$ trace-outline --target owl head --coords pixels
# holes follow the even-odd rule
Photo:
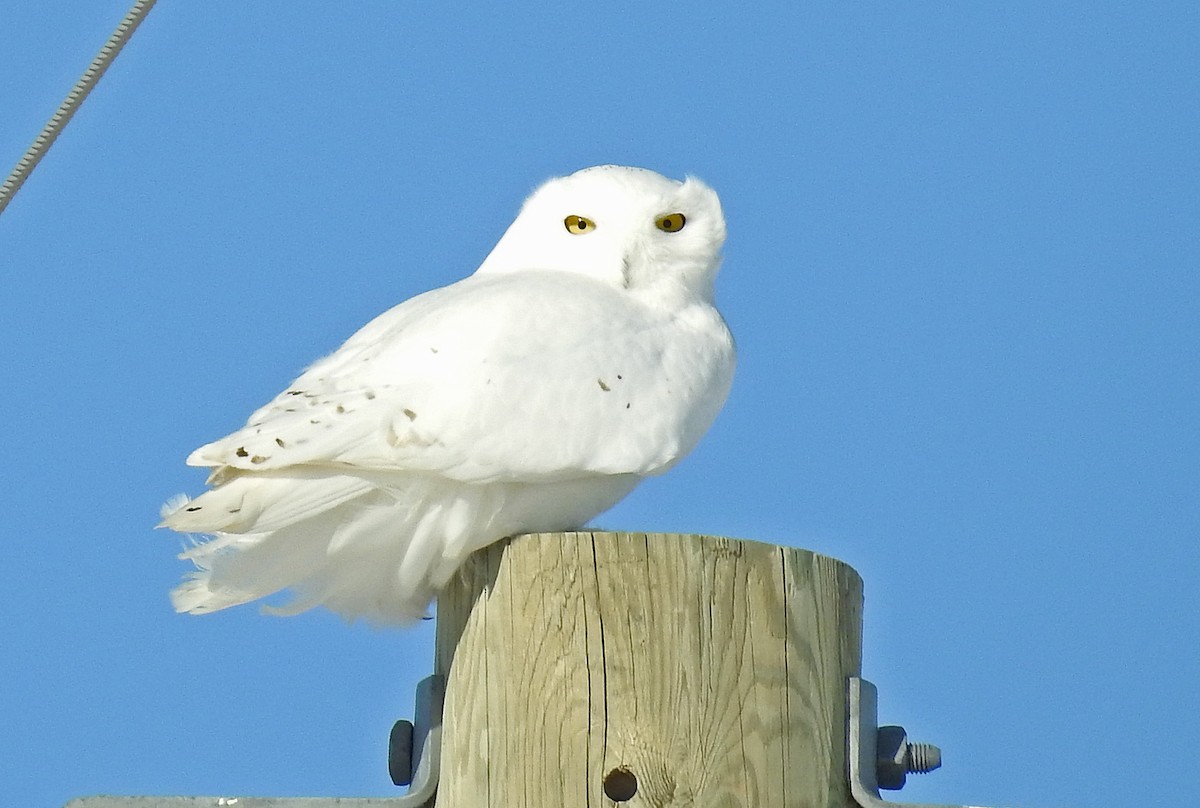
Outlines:
[[[698,179],[672,180],[647,169],[607,165],[582,170],[544,183],[526,200],[518,216],[475,274],[516,272],[533,270],[567,272],[583,275],[638,295],[679,294],[710,300],[725,235],[725,223],[717,193]]]

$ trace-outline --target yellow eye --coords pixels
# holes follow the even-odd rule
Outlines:
[[[664,232],[673,233],[680,231],[686,225],[686,217],[680,212],[661,216],[656,219],[655,224],[658,229]]]
[[[564,220],[564,224],[567,230],[572,234],[583,234],[592,232],[597,227],[592,220],[573,214],[568,216]]]

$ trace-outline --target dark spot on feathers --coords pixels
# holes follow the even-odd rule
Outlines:
[[[240,506],[237,508],[232,508],[228,509],[228,513],[233,514],[239,513],[241,510]]]
[[[278,438],[275,438],[275,443],[281,448],[285,447],[285,442],[280,438],[276,437]]]
[[[622,380],[623,378],[624,377],[620,374],[617,374],[617,378],[618,380]]]
[[[195,506],[186,508],[187,513],[188,512],[193,512],[201,510],[202,506]]]
[[[376,398],[376,394],[373,392],[367,392],[365,395],[368,400],[373,400]]]
[[[597,383],[602,391],[609,392],[610,390],[609,386],[601,379],[597,379]]]
[[[435,348],[437,347],[430,347],[431,352],[435,354],[439,353],[439,349]]]
[[[340,414],[346,412],[346,410],[344,406],[340,404],[336,406],[336,412]]]
[[[630,409],[630,403],[627,402],[625,409]]]
[[[244,447],[239,447],[235,453],[237,457],[247,457],[249,453],[248,453]]]
[[[410,421],[414,421],[417,417],[417,413],[410,409],[406,408],[401,411]]]
[[[320,420],[316,419],[310,419],[310,423],[314,425],[320,424]]]
[[[293,396],[302,395],[303,395],[303,391],[295,390],[289,390],[291,391],[287,391],[287,395]]]
[[[254,455],[249,461],[253,464],[260,464],[266,461],[269,458],[259,455]]]

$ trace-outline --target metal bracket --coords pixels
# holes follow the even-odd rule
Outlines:
[[[940,750],[928,744],[908,744],[906,734],[901,727],[877,727],[878,692],[876,687],[869,681],[856,677],[849,677],[848,684],[849,724],[848,729],[848,769],[852,796],[861,808],[973,808],[969,806],[954,806],[893,802],[881,799],[879,788],[899,789],[904,785],[906,772],[925,772],[940,766]]]
[[[66,808],[243,808],[426,808],[431,802],[437,789],[440,766],[441,732],[444,697],[444,677],[433,675],[421,681],[417,688],[414,722],[398,721],[392,731],[389,747],[389,768],[397,785],[411,785],[407,794],[398,797],[376,798],[294,798],[216,797],[129,797],[97,796],[75,799],[66,804]]]
[[[445,678],[435,674],[424,679],[417,686],[414,722],[398,720],[390,733],[388,757],[389,773],[395,785],[410,785],[409,792],[402,797],[392,799],[389,803],[397,808],[422,808],[432,800],[437,788],[440,769],[441,735],[445,688]]]
[[[436,793],[440,771],[441,737],[445,682],[442,676],[432,675],[418,683],[414,722],[397,721],[389,741],[389,771],[396,785],[410,785],[409,793],[399,797],[354,799],[340,798],[120,797],[101,796],[72,800],[66,808],[211,808],[216,805],[243,808],[427,808]],[[879,788],[898,789],[904,785],[905,773],[929,771],[940,765],[940,751],[927,744],[909,744],[903,728],[877,726],[878,693],[876,687],[864,678],[848,678],[848,772],[852,798],[862,808],[972,808],[957,806],[891,802],[880,798]]]

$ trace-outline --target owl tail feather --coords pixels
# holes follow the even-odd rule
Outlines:
[[[172,501],[162,525],[181,532],[210,534],[212,538],[198,542],[179,555],[197,567],[170,595],[176,611],[203,615],[291,589],[295,599],[286,605],[263,607],[266,612],[282,615],[297,614],[321,604],[349,619],[363,617],[375,624],[406,625],[424,617],[429,603],[471,549],[500,537],[492,532],[499,504],[487,490],[425,479],[383,480],[346,475],[320,476],[278,473],[239,476],[191,501]]]

